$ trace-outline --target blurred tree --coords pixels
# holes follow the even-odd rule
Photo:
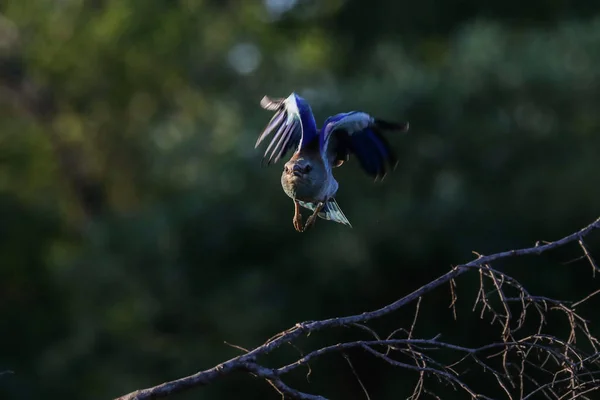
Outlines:
[[[78,0],[38,1],[6,0],[0,4],[0,163],[2,321],[7,321],[0,351],[0,368],[16,371],[0,378],[1,398],[105,398],[204,369],[236,353],[222,341],[251,346],[298,321],[361,312],[392,301],[468,257],[472,249],[487,253],[564,235],[596,218],[599,187],[596,175],[600,96],[600,25],[597,2],[538,1],[418,3],[290,0],[242,1]],[[279,167],[261,169],[254,141],[270,115],[257,106],[263,94],[284,95],[296,90],[310,101],[318,120],[342,110],[361,109],[382,117],[409,119],[413,135],[393,144],[402,158],[398,169],[382,186],[352,177],[355,162],[337,174],[344,184],[338,200],[355,229],[325,223],[308,235],[297,235],[290,226],[289,201],[279,188]],[[516,274],[533,290],[562,298],[576,298],[595,283],[539,259],[538,266]],[[409,389],[415,377],[384,372],[380,365],[368,366],[365,381],[374,397],[386,398]],[[423,309],[424,333],[450,326],[458,339],[477,342],[481,333],[439,317],[436,307],[448,305],[445,292]],[[270,387],[243,381],[243,386],[224,384],[187,398],[273,397]],[[354,377],[342,360],[315,366],[331,372],[323,388],[348,387],[348,399],[356,392]]]

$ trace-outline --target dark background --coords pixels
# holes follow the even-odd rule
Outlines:
[[[196,372],[240,353],[223,341],[250,348],[297,322],[358,313],[386,305],[471,257],[473,250],[487,254],[566,236],[598,217],[600,134],[600,3],[592,0],[389,1],[297,0],[237,1],[181,0],[4,0],[0,8],[0,369],[15,373],[0,376],[0,399],[105,399]],[[412,123],[410,134],[389,137],[401,160],[396,172],[374,185],[353,160],[335,172],[340,184],[338,201],[354,228],[319,220],[311,232],[299,235],[292,227],[293,204],[280,189],[281,165],[263,169],[254,142],[272,114],[258,107],[262,95],[286,96],[294,90],[310,102],[319,125],[330,113],[361,109],[379,117]],[[576,245],[553,254],[498,263],[536,294],[578,300],[599,286],[584,261],[565,263],[582,255]],[[498,338],[498,329],[471,313],[478,277],[459,279],[458,322],[451,319],[449,287],[439,288],[424,300],[415,334],[426,338],[442,332],[444,340],[473,346]],[[337,399],[364,398],[345,360],[337,354],[313,363],[310,384],[302,370],[286,380],[295,387]],[[392,368],[357,351],[349,356],[373,399],[407,398],[417,374]],[[279,395],[263,382],[241,373],[174,399],[279,399]],[[297,343],[302,350],[363,335],[339,328]],[[411,306],[372,325],[384,334],[411,323],[414,310]],[[288,346],[265,362],[274,366],[299,354]],[[431,381],[430,386],[444,399],[467,398]],[[596,333],[600,330],[595,304],[586,309]],[[490,385],[473,369],[473,384]],[[589,242],[592,254],[599,254],[598,237]],[[504,396],[490,389],[489,396]]]

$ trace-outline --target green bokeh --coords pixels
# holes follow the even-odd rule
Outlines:
[[[471,257],[473,249],[486,254],[562,237],[598,217],[600,149],[600,8],[595,1],[478,1],[444,2],[348,1],[71,0],[53,1],[6,0],[0,4],[0,370],[14,370],[14,374],[0,376],[0,399],[105,399],[206,369],[239,353],[223,341],[250,348],[297,322],[364,312],[391,302]],[[382,183],[373,184],[353,160],[335,172],[341,185],[337,199],[354,229],[321,220],[311,232],[300,235],[292,227],[293,205],[279,187],[280,166],[260,168],[261,149],[253,149],[257,135],[272,116],[257,105],[262,95],[286,96],[293,90],[307,98],[319,123],[332,113],[359,109],[387,119],[411,122],[410,134],[389,138],[401,161],[397,170]],[[597,286],[585,262],[563,263],[582,254],[575,246],[557,255],[502,263],[534,293],[577,300]],[[495,331],[470,314],[475,279],[459,279],[459,321],[451,319],[448,287],[437,289],[422,305],[418,335],[443,334],[447,340],[467,344],[486,342]],[[314,363],[310,383],[298,372],[288,382],[299,388],[339,399],[364,398],[344,358],[332,355]],[[389,367],[357,352],[353,361],[373,399],[406,398],[417,375]],[[280,396],[262,381],[240,374],[175,399],[276,399]],[[301,349],[354,337],[343,329],[300,341]],[[377,324],[383,331],[411,324],[414,308],[407,308]],[[298,356],[292,347],[266,360],[273,364]],[[599,254],[600,238],[590,238],[591,253]],[[441,391],[443,399],[463,398],[458,393]],[[600,324],[589,309],[596,333]]]

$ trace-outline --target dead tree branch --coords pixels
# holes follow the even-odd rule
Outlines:
[[[390,365],[417,372],[418,378],[411,400],[419,398],[426,394],[438,397],[425,388],[425,379],[432,377],[466,394],[473,399],[492,399],[470,388],[456,368],[467,362],[474,363],[486,373],[492,375],[508,399],[527,399],[543,397],[550,399],[586,399],[589,393],[600,389],[600,342],[589,330],[588,321],[576,312],[576,307],[600,292],[596,291],[575,302],[566,302],[532,294],[518,281],[507,274],[492,267],[491,262],[507,258],[541,254],[573,242],[578,243],[594,272],[598,269],[584,241],[585,237],[600,226],[600,218],[581,230],[556,241],[543,244],[537,243],[533,247],[507,251],[486,256],[480,255],[470,262],[453,267],[450,271],[398,300],[377,310],[356,315],[299,323],[293,327],[276,335],[260,346],[211,368],[192,375],[125,395],[115,400],[138,400],[164,397],[193,388],[206,385],[235,371],[244,371],[267,381],[285,398],[310,399],[325,399],[323,397],[302,392],[285,384],[282,379],[284,375],[318,358],[330,353],[344,354],[349,349],[361,349]],[[442,285],[449,283],[452,295],[451,308],[456,316],[456,278],[470,270],[479,274],[479,289],[473,310],[479,309],[481,318],[489,317],[492,324],[498,324],[500,331],[499,340],[480,347],[464,347],[440,340],[441,335],[426,339],[415,338],[413,333],[417,320],[421,297]],[[258,364],[258,359],[274,351],[284,344],[293,342],[302,336],[322,330],[341,326],[358,328],[369,333],[374,339],[341,343],[316,349],[290,364],[275,368],[268,368]],[[387,335],[381,336],[364,323],[389,314],[411,303],[418,299],[414,321],[409,329],[400,328]],[[567,318],[568,338],[555,337],[543,330],[550,313],[560,313]],[[448,365],[437,361],[432,354],[441,349],[452,351],[458,357]],[[519,335],[526,322],[535,319],[536,332]]]

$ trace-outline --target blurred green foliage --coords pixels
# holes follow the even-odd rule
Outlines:
[[[598,217],[600,126],[600,8],[595,1],[537,0],[434,2],[274,0],[257,1],[161,0],[6,0],[0,4],[0,333],[0,370],[11,369],[15,374],[0,376],[0,398],[30,399],[49,398],[104,399],[206,369],[238,353],[223,341],[250,348],[299,321],[364,312],[401,297],[471,256],[472,249],[487,254],[564,236]],[[294,90],[309,99],[319,123],[332,113],[360,109],[384,118],[411,121],[411,134],[390,138],[402,162],[383,184],[373,184],[352,161],[336,172],[341,184],[338,200],[355,229],[323,221],[302,236],[292,229],[293,205],[279,187],[280,167],[260,168],[260,151],[253,148],[256,137],[271,116],[257,105],[262,95],[285,96]],[[533,292],[577,300],[595,286],[583,261],[564,266],[562,262],[580,255],[576,248],[541,259],[516,261],[505,266]],[[468,344],[489,340],[492,329],[470,317],[470,279],[459,280],[459,321],[452,321],[447,288],[434,291],[423,305],[418,335],[442,333],[447,340]],[[300,388],[335,398],[362,398],[361,390],[343,358],[333,356],[315,363],[310,384],[301,373],[288,382]],[[417,376],[388,367],[357,352],[354,364],[373,398],[405,398]],[[241,375],[175,398],[188,399],[279,398],[266,383]],[[381,330],[410,324],[412,308],[381,321]],[[337,343],[351,333],[336,330],[320,337]],[[271,363],[297,356],[295,349],[285,349]],[[299,346],[319,345],[321,338],[311,338]],[[598,254],[598,240],[591,242],[592,253]]]

